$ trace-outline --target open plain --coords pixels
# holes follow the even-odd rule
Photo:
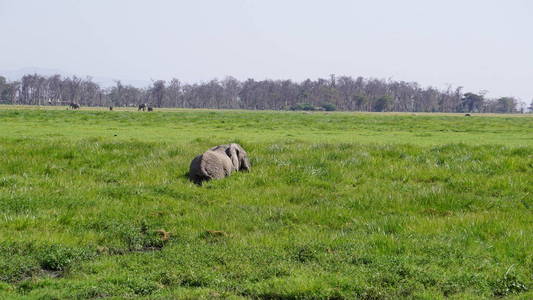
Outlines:
[[[533,299],[533,116],[502,115],[422,114],[314,112],[235,111],[160,109],[150,113],[125,110],[47,108],[0,106],[0,298],[40,299],[117,297],[176,298],[352,299],[443,298],[472,299],[502,297]],[[233,142],[241,144],[251,157],[252,170],[198,186],[188,181],[186,176],[191,158],[213,146]]]

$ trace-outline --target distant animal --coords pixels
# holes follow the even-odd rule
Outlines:
[[[145,111],[147,107],[147,104],[145,103],[141,103],[143,104],[139,104],[138,109],[138,111]]]
[[[470,117],[472,115],[468,113],[464,115],[467,117]]]
[[[153,111],[153,107],[149,106],[148,105],[147,109],[149,112]]]
[[[68,105],[71,109],[76,110],[80,108],[80,106],[76,103],[71,102],[71,103],[68,104]]]
[[[189,179],[195,183],[200,185],[205,181],[213,179],[220,179],[230,175],[235,171],[249,171],[251,168],[250,162],[246,152],[239,144],[231,143],[232,144],[219,145],[208,150],[202,154],[195,157],[190,164],[189,175]]]
[[[109,106],[109,110],[112,111],[113,110],[113,106]]]

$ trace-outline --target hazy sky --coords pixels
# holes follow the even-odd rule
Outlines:
[[[0,0],[0,70],[34,67],[58,69],[77,74],[141,80],[178,78],[186,82],[203,81],[232,75],[240,79],[252,78],[295,79],[326,77],[330,74],[385,78],[417,82],[444,89],[447,84],[465,87],[465,91],[489,90],[489,96],[515,96],[529,102],[533,97],[533,0],[391,0],[387,1],[311,0],[198,0],[180,1],[88,0],[84,1],[66,0]]]

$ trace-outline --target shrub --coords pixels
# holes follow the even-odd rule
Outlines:
[[[291,110],[295,111],[297,110],[312,111],[316,110],[314,106],[308,103],[299,103],[292,106],[291,105]]]
[[[336,106],[334,104],[328,103],[324,103],[326,104],[322,104],[321,107],[326,111],[334,111],[336,110]]]
[[[502,278],[494,282],[493,285],[493,292],[494,296],[501,297],[507,296],[511,294],[517,294],[528,290],[527,286],[513,274],[507,274]]]

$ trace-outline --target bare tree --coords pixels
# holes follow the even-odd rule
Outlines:
[[[484,91],[477,93],[463,93],[462,86],[454,89],[449,85],[444,91],[432,87],[422,88],[417,83],[381,79],[330,75],[328,79],[305,80],[301,82],[294,82],[290,80],[260,80],[248,79],[242,82],[232,77],[227,77],[220,81],[216,79],[205,82],[189,84],[173,78],[168,84],[162,80],[156,80],[148,88],[139,88],[116,81],[115,86],[105,89],[94,82],[90,77],[83,79],[75,76],[63,78],[59,75],[47,77],[36,74],[29,74],[22,77],[21,81],[10,82],[0,76],[0,99],[4,102],[26,104],[61,104],[76,103],[86,106],[136,106],[142,103],[150,103],[157,107],[210,108],[226,109],[230,108],[253,109],[298,109],[299,107],[329,109],[365,111],[446,112],[501,112],[512,113],[526,110],[525,104],[512,97],[504,97],[497,99],[487,99]]]

